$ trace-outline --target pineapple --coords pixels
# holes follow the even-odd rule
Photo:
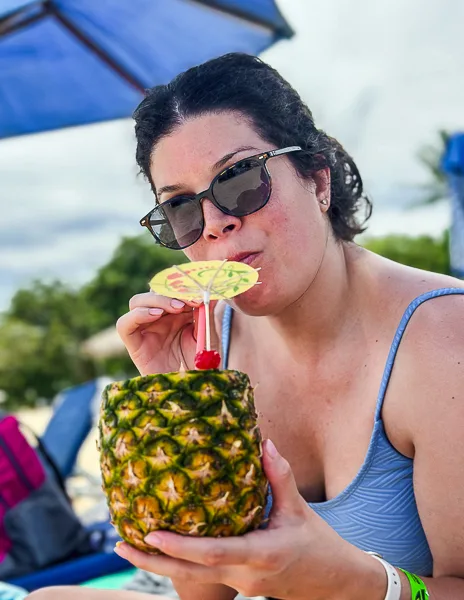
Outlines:
[[[113,523],[124,540],[143,552],[159,553],[143,541],[148,532],[160,529],[193,536],[225,536],[240,535],[257,528],[261,523],[267,495],[267,482],[261,464],[261,438],[256,419],[253,391],[247,375],[238,371],[209,369],[143,376],[108,385],[103,392],[99,428],[99,444],[103,485]]]

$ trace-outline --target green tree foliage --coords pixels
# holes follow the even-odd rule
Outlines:
[[[412,237],[404,235],[391,235],[383,237],[366,239],[362,245],[368,249],[376,253],[399,263],[425,270],[446,274],[450,274],[449,245],[449,234],[447,232],[439,238],[434,238],[427,236]]]
[[[4,318],[0,324],[0,388],[5,392],[8,403],[17,405],[26,404],[33,405],[38,397],[36,375],[41,359],[40,353],[42,338],[42,329],[12,318]]]
[[[423,192],[423,198],[416,204],[421,205],[433,204],[444,199],[449,195],[446,175],[441,167],[441,162],[447,146],[450,137],[450,133],[442,129],[438,133],[438,142],[433,145],[431,144],[425,145],[418,151],[418,158],[430,175],[430,181],[422,186]]]
[[[64,387],[86,380],[94,376],[95,370],[93,362],[79,353],[79,344],[100,327],[97,311],[82,297],[80,292],[58,281],[47,283],[36,281],[29,288],[20,290],[13,297],[9,311],[4,316],[0,325],[0,387],[5,393],[9,405],[16,405],[20,404],[33,405],[40,399],[50,399]]]
[[[52,318],[46,326],[39,326],[11,317],[5,317],[0,325],[0,389],[4,391],[8,406],[35,405],[39,399],[49,400],[64,387],[93,378],[95,371],[93,362],[79,354],[80,339],[58,318]]]
[[[81,292],[57,280],[47,283],[35,281],[27,288],[18,290],[12,300],[7,316],[37,327],[45,329],[50,328],[52,324],[57,322],[62,323],[79,338],[84,339],[99,329],[102,317],[99,313],[97,308],[90,303]]]

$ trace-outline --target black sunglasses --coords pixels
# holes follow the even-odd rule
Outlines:
[[[215,176],[207,190],[195,195],[180,195],[159,204],[140,220],[140,225],[147,228],[159,244],[169,248],[179,250],[189,247],[199,240],[203,232],[205,223],[201,203],[206,197],[223,213],[236,217],[243,217],[255,213],[266,205],[271,195],[272,185],[271,177],[266,164],[267,160],[273,157],[302,150],[298,145],[274,150],[243,159],[234,164]]]

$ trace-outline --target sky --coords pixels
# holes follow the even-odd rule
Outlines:
[[[263,54],[262,58],[274,66],[294,85],[313,112],[317,125],[339,139],[355,159],[374,203],[374,212],[370,232],[377,235],[392,232],[437,234],[447,226],[449,219],[447,203],[405,212],[404,208],[419,197],[420,186],[428,181],[428,174],[417,159],[417,152],[424,144],[436,142],[438,129],[464,130],[464,2],[459,0],[328,0],[280,0],[278,5],[297,33],[293,39],[281,42]],[[60,278],[77,286],[90,279],[109,258],[123,235],[136,235],[141,231],[137,221],[154,204],[148,186],[138,174],[135,164],[133,126],[130,120],[113,122],[0,141],[0,311],[6,308],[14,291],[37,278],[48,280]]]

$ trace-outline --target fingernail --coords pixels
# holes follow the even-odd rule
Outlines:
[[[267,439],[266,444],[266,451],[271,458],[275,458],[277,455],[277,450],[275,446],[271,440],[269,439]]]
[[[160,537],[155,533],[149,533],[144,539],[145,542],[153,546],[159,547],[161,545],[162,541]]]
[[[149,310],[149,314],[152,315],[158,316],[162,314],[165,311],[161,308],[150,308]]]
[[[171,302],[171,306],[174,308],[183,308],[185,305],[185,303],[179,300],[175,299],[174,298]]]
[[[124,547],[120,547],[120,543],[121,542],[117,543],[113,550],[117,555],[123,558],[127,557],[126,556],[125,548]]]

